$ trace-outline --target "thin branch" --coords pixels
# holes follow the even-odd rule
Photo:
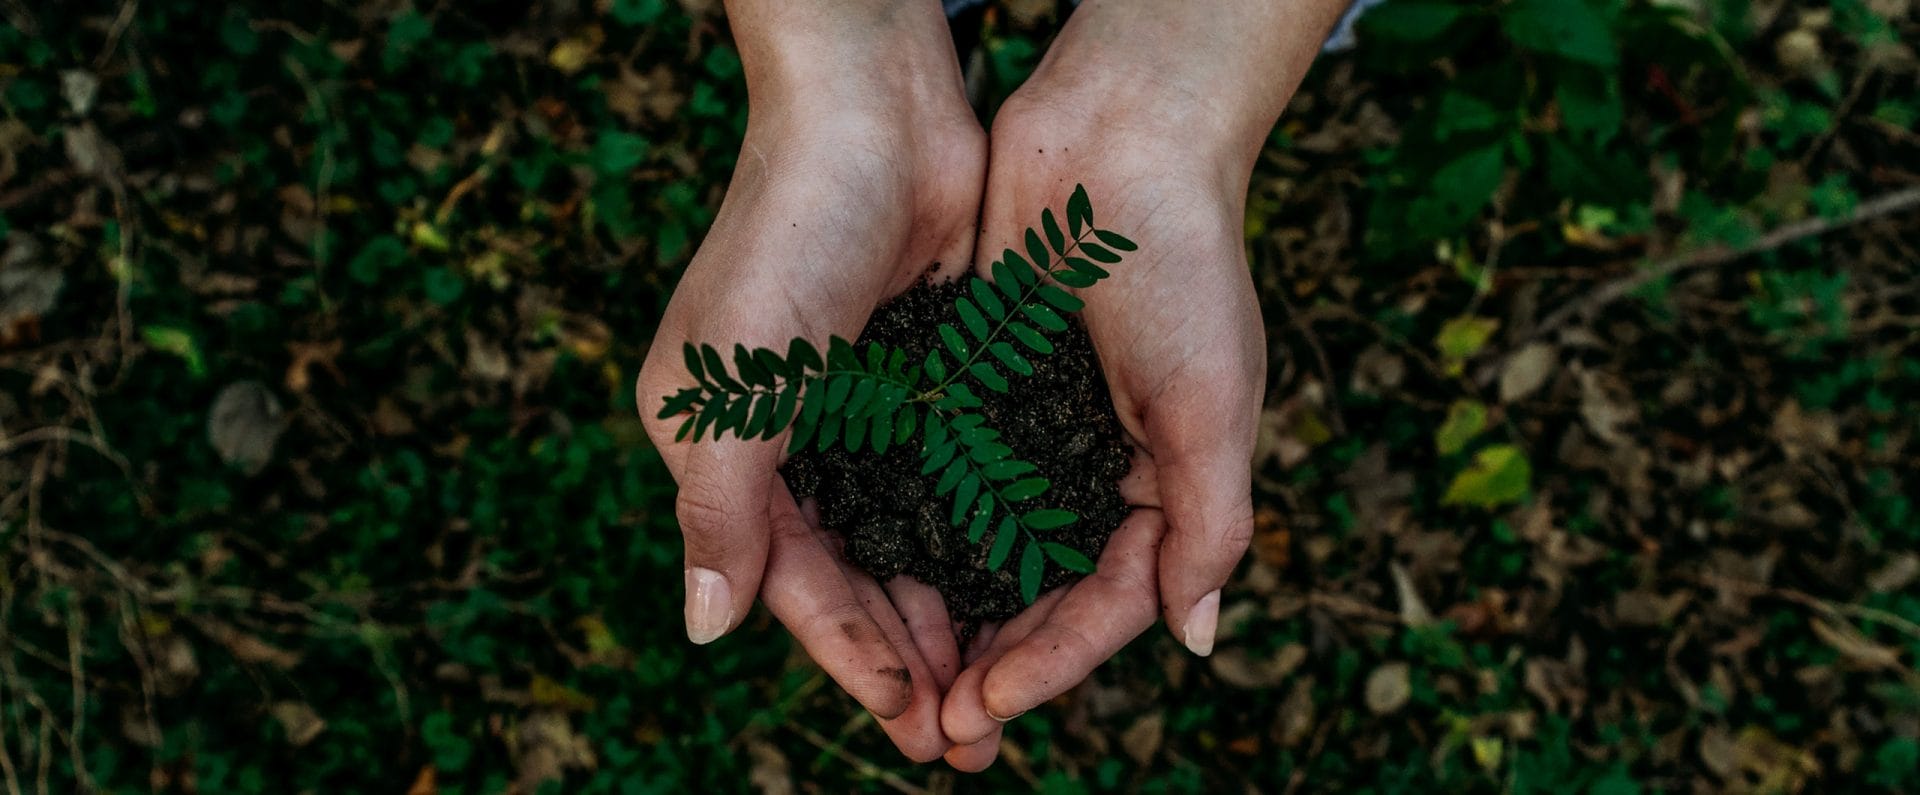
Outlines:
[[[1588,315],[1629,295],[1649,284],[1687,270],[1723,265],[1757,254],[1775,250],[1802,239],[1821,235],[1909,210],[1920,209],[1920,187],[1910,187],[1861,203],[1849,215],[1833,218],[1810,218],[1784,225],[1743,246],[1733,247],[1717,245],[1697,249],[1647,266],[1630,275],[1601,286],[1580,300],[1555,311],[1538,325],[1530,337],[1535,339],[1543,337],[1581,316]]]
[[[880,782],[905,795],[930,795],[929,791],[910,782],[847,750],[838,743],[803,725],[794,723],[787,726],[810,744],[854,768],[858,774]]]

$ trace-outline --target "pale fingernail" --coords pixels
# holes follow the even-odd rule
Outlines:
[[[1184,643],[1194,654],[1204,657],[1210,655],[1214,646],[1218,620],[1220,589],[1215,589],[1201,598],[1189,612],[1185,626]]]
[[[990,710],[984,710],[989,717],[998,722],[1003,723],[1008,722],[1025,714],[1025,711],[1018,712],[1013,715],[1006,717],[1001,717],[995,714]]]
[[[695,644],[707,644],[723,635],[731,626],[732,595],[730,585],[724,575],[716,571],[700,567],[689,567],[685,572],[687,595],[685,614],[688,638]]]

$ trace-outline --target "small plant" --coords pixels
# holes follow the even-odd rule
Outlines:
[[[685,366],[698,384],[668,397],[658,417],[685,416],[675,440],[718,438],[729,432],[743,439],[770,439],[791,426],[788,452],[796,452],[811,444],[823,451],[837,444],[852,452],[866,447],[876,454],[918,438],[923,475],[939,474],[935,493],[952,498],[951,524],[967,523],[967,539],[978,545],[994,527],[987,565],[998,572],[1019,548],[1019,580],[1023,599],[1030,604],[1037,596],[1047,559],[1073,572],[1092,572],[1095,564],[1074,548],[1047,540],[1045,534],[1079,521],[1075,513],[1055,508],[1030,508],[1051,486],[1032,463],[1017,459],[998,431],[986,425],[975,386],[1002,393],[1010,388],[1009,377],[1033,374],[1028,356],[1051,354],[1055,345],[1047,336],[1069,328],[1062,314],[1079,311],[1084,303],[1058,285],[1085,289],[1110,275],[1101,265],[1113,265],[1138,247],[1122,235],[1094,227],[1093,212],[1084,187],[1077,186],[1067,203],[1064,231],[1051,208],[1042,212],[1041,232],[1029,227],[1024,234],[1025,256],[1009,248],[990,268],[994,281],[968,276],[966,292],[953,306],[961,322],[936,327],[941,343],[921,361],[909,363],[906,351],[870,342],[863,351],[845,339],[833,336],[824,357],[806,339],[792,339],[784,356],[772,349],[734,345],[731,373],[720,351],[710,345],[684,345]]]

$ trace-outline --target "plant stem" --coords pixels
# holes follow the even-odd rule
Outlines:
[[[987,335],[979,340],[967,360],[949,371],[948,376],[926,392],[912,398],[912,402],[932,402],[944,397],[946,387],[975,364],[1013,319],[1019,308],[1031,301],[1039,288],[1053,274],[1052,263],[1064,262],[1069,254],[1080,246],[1086,236],[1093,234],[1094,226],[1088,223],[1082,233],[1075,236],[1070,244],[1047,263],[1036,263],[1039,272],[1034,283],[1026,287],[1019,300],[1015,301]]]

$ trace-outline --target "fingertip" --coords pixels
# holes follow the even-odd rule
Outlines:
[[[977,668],[970,668],[958,677],[943,702],[940,717],[941,728],[946,737],[957,746],[973,745],[991,736],[1000,729],[1001,723],[985,711],[981,697],[981,685],[985,673]]]
[[[696,645],[708,644],[730,631],[734,623],[734,603],[731,585],[726,577],[718,571],[698,566],[689,566],[685,571],[686,590],[685,617],[686,629],[689,640]]]
[[[1182,641],[1194,655],[1205,657],[1210,655],[1214,647],[1218,622],[1221,591],[1216,588],[1205,595],[1188,611],[1181,633]]]
[[[945,761],[957,771],[968,773],[979,773],[990,767],[997,758],[1001,734],[1000,730],[995,729],[990,735],[974,743],[965,745],[955,745],[944,754]]]

